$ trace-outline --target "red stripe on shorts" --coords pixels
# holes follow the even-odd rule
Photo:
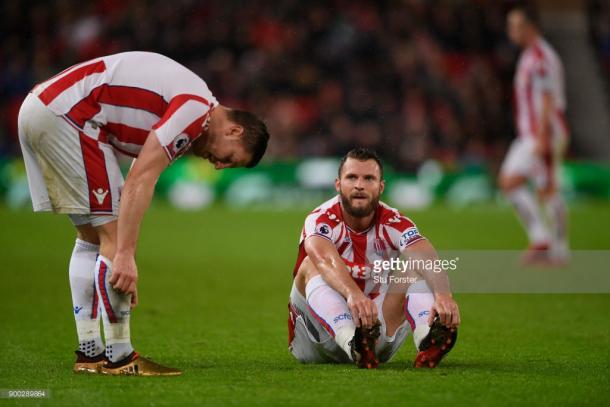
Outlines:
[[[99,213],[112,213],[112,198],[109,179],[104,154],[100,148],[98,141],[85,135],[84,133],[79,132],[81,146],[86,175],[89,193],[90,210],[92,214]]]

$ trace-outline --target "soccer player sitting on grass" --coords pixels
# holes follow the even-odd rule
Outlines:
[[[265,152],[269,136],[265,124],[253,114],[220,106],[203,80],[182,65],[162,55],[145,52],[127,52],[91,60],[71,67],[35,87],[23,102],[18,118],[19,134],[34,210],[67,214],[76,228],[77,236],[69,267],[69,276],[79,345],[74,371],[121,375],[178,375],[181,371],[159,365],[139,356],[132,346],[130,336],[130,309],[137,304],[137,271],[135,256],[141,221],[150,203],[158,177],[167,166],[190,148],[195,155],[208,160],[218,169],[256,165]],[[116,150],[136,158],[124,184],[117,160]],[[103,320],[105,345],[100,334],[100,313]]]
[[[379,200],[384,188],[382,163],[376,154],[368,149],[358,148],[349,152],[341,161],[335,185],[338,195],[318,207],[306,218],[301,236],[289,306],[289,348],[294,357],[305,363],[354,363],[361,368],[376,368],[379,362],[389,361],[412,331],[418,352],[415,362],[415,367],[435,367],[443,357],[455,344],[460,317],[458,307],[452,297],[446,272],[421,266],[439,261],[432,245],[422,236],[412,221]],[[397,263],[418,265],[392,271],[388,269],[388,265]]]

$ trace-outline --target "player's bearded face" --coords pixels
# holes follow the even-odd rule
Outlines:
[[[379,202],[379,194],[373,195],[369,195],[363,192],[344,193],[343,189],[341,189],[340,196],[342,204],[346,212],[352,216],[357,217],[366,217],[375,211]]]
[[[371,160],[364,162],[360,162],[356,160],[348,159],[344,166],[341,177],[338,181],[338,190],[343,208],[349,215],[360,218],[371,215],[377,208],[383,188],[383,183],[380,179],[378,166],[375,162]]]

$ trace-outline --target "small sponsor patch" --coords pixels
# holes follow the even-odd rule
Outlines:
[[[400,238],[399,245],[400,243],[400,248],[402,249],[407,246],[410,242],[416,239],[420,236],[418,231],[416,227],[411,227],[406,230],[403,233]]]
[[[181,134],[174,139],[173,144],[173,148],[175,153],[179,153],[180,152],[187,147],[188,147],[190,139],[189,138],[186,134]]]
[[[316,233],[323,236],[328,237],[332,236],[331,235],[332,230],[330,226],[329,225],[324,223],[321,223],[316,226]]]

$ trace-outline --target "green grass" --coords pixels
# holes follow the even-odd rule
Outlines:
[[[393,361],[373,371],[361,371],[350,365],[299,365],[287,351],[286,308],[298,238],[305,212],[237,212],[219,208],[188,214],[157,205],[149,213],[144,224],[138,257],[140,305],[132,314],[132,337],[137,350],[155,360],[183,368],[182,378],[103,377],[74,375],[71,370],[76,339],[72,318],[67,266],[73,242],[73,231],[66,217],[0,210],[0,263],[3,267],[0,288],[0,388],[42,388],[51,390],[51,399],[22,401],[0,400],[2,404],[111,405],[301,405],[316,406],[395,405],[556,405],[577,404],[608,405],[610,398],[609,368],[610,364],[610,295],[457,295],[463,319],[458,344],[438,369],[421,371],[411,368],[415,350],[410,338]],[[439,207],[409,214],[426,236],[440,249],[520,249],[526,244],[522,231],[508,209],[485,206],[459,211]],[[610,249],[610,206],[602,204],[573,207],[571,215],[572,246],[581,249]]]

